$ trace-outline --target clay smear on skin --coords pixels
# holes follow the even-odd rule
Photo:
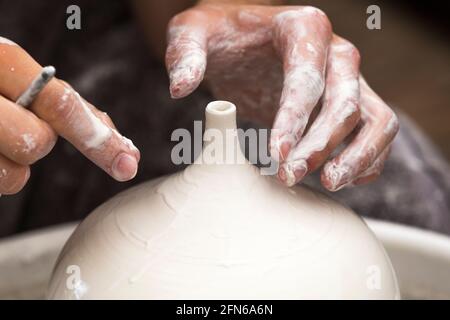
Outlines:
[[[308,51],[309,52],[314,55],[317,55],[318,53],[316,49],[312,43],[308,42],[306,44],[306,48]]]
[[[115,130],[110,128],[99,118],[98,118],[82,99],[79,94],[72,89],[66,87],[64,93],[61,98],[62,103],[58,108],[63,108],[67,107],[67,103],[71,103],[75,101],[79,104],[90,124],[87,131],[89,135],[84,143],[87,148],[99,148],[113,135],[118,137],[132,150],[137,150],[132,141],[126,138],[121,135]],[[82,124],[80,127],[80,132],[85,133],[86,131],[86,125]]]
[[[348,185],[350,183],[356,178],[357,173],[361,170],[361,166],[358,162],[368,156],[368,163],[372,163],[375,159],[377,152],[377,148],[369,143],[370,142],[365,139],[359,143],[360,147],[352,153],[347,153],[337,162],[334,160],[327,163],[324,167],[324,172],[325,176],[331,183],[331,190],[337,191]],[[371,134],[365,134],[366,136]]]
[[[280,105],[281,109],[275,121],[277,129],[290,128],[289,132],[276,137],[271,142],[271,146],[275,147],[279,153],[281,145],[286,142],[291,145],[295,144],[299,137],[303,132],[307,124],[310,113],[318,101],[324,90],[324,70],[321,70],[313,64],[301,61],[305,54],[317,54],[317,48],[305,39],[309,33],[303,24],[297,22],[302,17],[317,9],[306,10],[303,8],[298,10],[289,10],[276,15],[274,19],[279,39],[287,36],[282,34],[285,33],[296,39],[288,39],[286,46],[288,46],[285,59],[295,61],[296,57],[299,61],[298,65],[291,65],[285,75],[284,84]],[[299,111],[299,103],[301,102],[305,108]]]
[[[376,159],[378,152],[378,150],[374,143],[368,139],[370,139],[375,136],[374,130],[378,130],[374,127],[368,125],[378,120],[377,115],[372,112],[370,108],[364,107],[364,103],[361,103],[361,119],[364,124],[362,128],[352,143],[357,143],[357,148],[352,153],[344,151],[338,162],[335,160],[329,161],[324,167],[324,176],[330,181],[332,190],[336,191],[341,189],[353,181],[357,174],[361,169],[361,159],[368,158],[369,167]]]
[[[0,44],[3,45],[3,44],[6,45],[17,46],[17,44],[10,40],[6,38],[0,36]]]
[[[279,152],[282,143],[287,142],[292,146],[297,141],[298,136],[302,134],[308,122],[308,118],[311,111],[317,103],[324,89],[324,83],[322,73],[314,66],[310,64],[305,64],[293,68],[285,75],[284,86],[281,99],[281,108],[276,119],[276,129],[283,130],[283,128],[290,128],[289,133],[278,136],[272,141],[272,145],[276,147]],[[305,109],[299,109],[300,100]]]
[[[87,148],[98,148],[102,145],[109,139],[112,134],[111,129],[98,118],[86,104],[77,92],[76,93],[73,89],[65,88],[65,92],[61,98],[62,103],[59,108],[65,108],[67,105],[67,101],[72,102],[74,97],[83,111],[90,124],[88,131],[89,135],[84,143]],[[85,124],[81,124],[80,132],[84,133],[86,129]]]
[[[303,137],[296,149],[289,154],[285,168],[287,184],[292,185],[296,182],[294,172],[299,169],[306,171],[308,168],[306,160],[313,154],[321,151],[325,149],[335,129],[344,122],[357,111],[357,104],[359,100],[359,85],[358,81],[352,73],[352,67],[347,65],[346,61],[341,58],[335,58],[333,45],[331,51],[330,62],[328,66],[333,73],[333,79],[331,81],[337,82],[327,88],[323,110],[314,122],[311,127],[308,134]],[[329,108],[329,103],[333,103],[333,108]],[[348,51],[351,47],[348,45],[346,47]]]
[[[348,118],[354,114],[357,110],[356,104],[349,102],[342,102],[343,109],[338,108],[334,108],[334,110],[326,110],[329,114],[325,115],[321,115],[316,119],[307,135],[304,136],[297,147],[289,154],[286,171],[288,185],[293,185],[295,181],[294,171],[300,168],[304,169],[306,171],[308,168],[306,160],[314,154],[314,153],[322,151],[325,149],[329,142],[334,130]],[[346,86],[351,87],[351,85],[343,83],[343,84],[336,87],[337,91],[342,86]],[[329,125],[331,121],[333,124]]]
[[[238,54],[239,58],[243,58],[241,55],[247,47],[258,47],[270,41],[272,36],[271,30],[268,26],[256,27],[252,32],[244,31],[237,27],[232,21],[226,20],[221,25],[219,30],[209,41],[208,46],[211,55],[219,54],[222,55],[234,55]]]
[[[300,143],[301,147],[296,149],[289,158],[288,160],[306,159],[310,157],[313,153],[324,150],[328,143],[335,128],[343,123],[357,111],[357,104],[359,100],[359,85],[358,80],[352,77],[350,68],[338,59],[334,59],[330,66],[335,75],[333,81],[338,82],[327,88],[323,109],[327,114],[321,113],[311,127],[308,134],[304,137]],[[328,107],[332,104],[332,108]]]
[[[394,113],[390,118],[386,126],[383,131],[385,133],[383,134],[389,135],[398,130],[399,125],[397,116]]]
[[[345,158],[342,158],[339,164],[335,162],[330,162],[325,165],[324,170],[325,177],[332,183],[333,190],[338,190],[352,183],[355,179],[349,180],[349,178],[362,178],[381,171],[386,155],[383,151],[377,158],[378,150],[374,144],[366,138],[375,136],[372,130],[379,130],[375,127],[366,127],[361,130],[367,130],[364,134],[359,133],[357,138],[360,137],[359,148],[352,154],[346,154]],[[364,106],[369,104],[375,106],[384,104],[380,98],[373,92],[361,76],[359,80],[364,96],[361,103],[361,117],[366,126],[369,122],[373,124],[380,121],[376,113],[369,108]],[[382,133],[383,134],[389,136],[393,135],[398,128],[398,118],[393,112],[387,124]],[[370,165],[357,177],[354,176],[361,170],[361,165],[348,165],[354,163],[356,159],[360,161],[368,156]]]
[[[27,153],[29,153],[35,149],[36,147],[36,143],[34,138],[32,134],[26,133],[27,134],[22,134],[21,137],[24,143],[23,151]]]
[[[202,76],[206,68],[206,53],[203,47],[203,43],[205,42],[205,35],[203,30],[192,30],[191,28],[187,28],[183,26],[170,27],[169,34],[169,38],[170,46],[168,50],[170,52],[184,52],[183,56],[172,62],[170,66],[170,79],[172,84],[177,84],[183,82],[191,82],[197,80],[197,78]]]
[[[8,173],[6,169],[1,169],[0,172],[0,178],[6,177]]]
[[[261,23],[262,21],[261,17],[254,13],[248,10],[240,10],[238,14],[238,18],[241,23],[248,25],[257,25]]]

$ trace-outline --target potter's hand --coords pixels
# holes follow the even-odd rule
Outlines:
[[[169,25],[166,62],[170,77],[170,91],[173,98],[181,98],[189,94],[200,84],[205,73],[211,89],[217,98],[230,100],[238,104],[241,115],[262,121],[269,125],[274,119],[271,141],[271,153],[282,161],[278,175],[286,185],[292,185],[300,181],[306,175],[324,164],[321,177],[322,183],[327,189],[334,191],[346,185],[366,183],[377,177],[380,173],[388,153],[389,145],[398,130],[398,122],[394,113],[368,86],[359,73],[359,53],[351,43],[333,34],[329,20],[321,10],[310,7],[288,7],[202,4],[183,12],[172,19]],[[348,144],[334,159],[331,154],[345,139]]]
[[[70,142],[86,156],[116,179],[122,181],[131,179],[135,175],[139,159],[139,151],[127,140],[115,131],[114,126],[107,115],[99,111],[83,99],[67,84],[57,79],[52,79],[34,101],[28,110],[14,103],[41,71],[42,67],[27,54],[23,49],[6,39],[0,37],[0,194],[13,194],[19,192],[26,183],[30,174],[30,165],[47,155],[55,144],[58,134]]]

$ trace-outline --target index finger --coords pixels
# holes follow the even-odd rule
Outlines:
[[[37,97],[29,109],[46,122],[61,136],[71,143],[88,158],[117,180],[122,181],[130,180],[136,175],[138,163],[140,157],[139,152],[132,142],[118,133],[108,116],[98,110],[86,101],[72,88],[61,80],[53,78]],[[0,94],[15,102],[22,92],[26,90],[31,82],[40,72],[42,67],[21,48],[13,43],[5,42],[0,42]]]
[[[271,156],[278,156],[282,160],[286,160],[291,150],[300,140],[306,127],[311,114],[323,93],[325,84],[325,72],[327,53],[332,34],[331,25],[328,19],[320,10],[309,7],[304,7],[296,9],[287,10],[274,15],[274,43],[281,56],[283,61],[284,79],[280,102],[280,107],[275,118],[273,126],[277,133],[271,136]]]

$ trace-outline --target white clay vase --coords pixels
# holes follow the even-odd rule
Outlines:
[[[261,175],[260,171],[245,159],[239,148],[236,127],[236,108],[231,102],[215,101],[206,107],[205,147],[200,157],[182,172],[147,182],[121,193],[99,207],[82,222],[65,245],[56,264],[47,294],[49,299],[399,299],[399,291],[394,271],[383,247],[361,219],[352,211],[323,195],[301,186],[288,188],[280,184],[274,177]],[[205,161],[208,157],[204,152],[211,146],[217,151],[237,151],[234,161]],[[211,132],[233,132],[234,139],[211,139]]]

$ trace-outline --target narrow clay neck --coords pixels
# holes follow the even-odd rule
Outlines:
[[[202,160],[207,164],[243,164],[247,162],[241,151],[237,132],[236,115],[236,106],[230,102],[224,101],[213,101],[207,105],[205,112],[205,131],[203,137],[204,144],[202,154]]]
[[[236,108],[234,104],[230,102],[218,100],[209,103],[206,108],[205,113],[205,131],[210,129],[214,129],[219,130],[224,132],[228,129],[234,130],[237,128],[236,119]]]

